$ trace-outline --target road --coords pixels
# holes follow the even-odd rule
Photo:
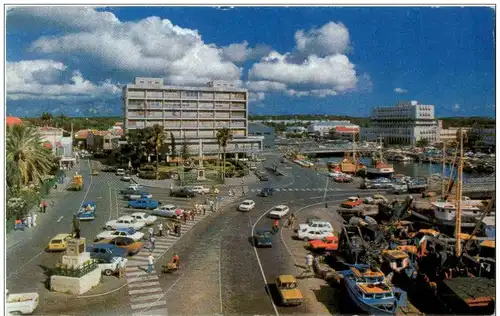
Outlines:
[[[81,161],[80,172],[84,177],[85,191],[59,193],[58,202],[45,214],[53,224],[37,228],[30,240],[7,251],[7,287],[12,293],[36,291],[41,294],[41,303],[36,314],[89,314],[130,314],[140,312],[145,315],[154,314],[157,309],[156,305],[162,305],[162,313],[179,314],[292,314],[315,313],[316,309],[310,304],[289,308],[282,308],[275,299],[272,287],[270,294],[267,285],[272,285],[276,276],[280,274],[297,274],[297,270],[288,250],[277,234],[273,239],[273,249],[253,249],[249,239],[253,228],[269,228],[272,222],[263,215],[276,204],[288,204],[292,212],[311,204],[317,204],[322,201],[324,192],[308,191],[281,191],[268,198],[257,197],[250,191],[264,187],[305,189],[312,187],[320,187],[325,184],[325,177],[291,163],[283,165],[278,163],[279,169],[286,174],[282,176],[269,175],[270,181],[249,185],[246,198],[254,199],[258,206],[249,213],[236,212],[237,202],[227,210],[201,220],[176,243],[159,252],[156,269],[161,290],[149,304],[137,304],[132,310],[130,302],[136,299],[134,293],[147,291],[124,287],[111,294],[86,299],[50,292],[45,289],[46,279],[44,268],[51,267],[60,260],[60,254],[44,253],[44,249],[50,239],[58,233],[70,232],[72,215],[85,199],[97,201],[99,215],[94,221],[81,224],[82,235],[92,241],[106,221],[131,212],[119,198],[118,191],[128,185],[114,175],[106,172],[91,178],[88,162]],[[352,184],[332,184],[340,192],[327,192],[327,200],[342,200],[356,191]],[[171,274],[161,274],[161,265],[168,261],[175,252],[181,256],[181,270]],[[151,193],[165,203],[170,200],[162,189],[150,189]],[[110,276],[104,282],[118,288],[126,283]],[[278,156],[274,156],[262,163],[263,168],[271,168]],[[183,206],[192,202],[172,202]],[[53,304],[43,304],[45,300],[59,303]]]

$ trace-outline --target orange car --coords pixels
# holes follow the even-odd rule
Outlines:
[[[338,237],[336,236],[328,236],[320,240],[313,240],[309,241],[310,249],[313,250],[334,251],[338,250]]]
[[[362,200],[360,198],[356,197],[350,197],[340,205],[345,208],[353,208],[362,204]]]
[[[101,243],[113,244],[117,246],[117,247],[125,249],[127,251],[128,255],[132,255],[136,254],[141,251],[144,247],[144,243],[139,241],[135,241],[131,238],[127,237],[116,237],[112,239],[106,239],[102,241],[98,242]]]

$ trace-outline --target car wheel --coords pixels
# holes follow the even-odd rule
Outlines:
[[[307,241],[308,243],[309,239],[308,237],[304,237],[303,239],[306,243]]]
[[[113,271],[109,269],[108,269],[104,271],[104,273],[106,276],[110,276],[113,275]]]

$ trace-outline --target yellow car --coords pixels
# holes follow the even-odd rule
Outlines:
[[[47,248],[48,251],[62,251],[66,250],[67,247],[67,243],[68,239],[73,235],[69,234],[59,234],[50,240],[50,241]]]
[[[290,275],[280,275],[276,280],[276,286],[280,295],[281,300],[283,304],[288,306],[291,305],[298,305],[302,304],[304,299],[302,293],[298,287],[297,282],[294,276]]]

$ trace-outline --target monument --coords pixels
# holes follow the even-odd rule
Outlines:
[[[202,180],[206,180],[204,167],[203,166],[203,154],[202,145],[202,141],[200,138],[199,143],[199,165],[197,169],[197,179],[198,181]]]
[[[102,276],[100,267],[95,261],[91,259],[89,252],[86,252],[86,239],[80,237],[80,229],[79,220],[75,214],[73,217],[72,231],[73,237],[68,239],[65,253],[62,257],[61,262],[55,270],[50,280],[50,289],[53,291],[77,295],[81,295],[100,283]]]

